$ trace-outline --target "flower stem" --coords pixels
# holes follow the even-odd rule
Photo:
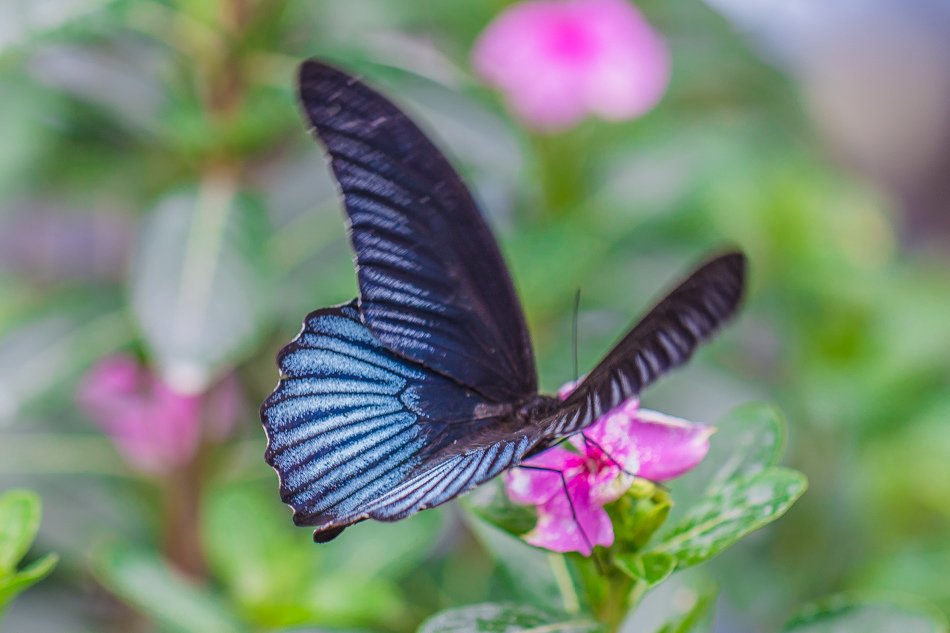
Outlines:
[[[584,197],[585,191],[583,180],[583,171],[578,149],[583,146],[570,133],[555,136],[535,135],[533,139],[539,172],[539,180],[541,184],[545,212],[553,217],[559,217],[570,213],[573,207]]]
[[[634,582],[614,565],[609,552],[595,551],[592,557],[584,560],[579,566],[580,577],[591,612],[604,627],[605,633],[615,633],[619,630],[633,603],[634,598],[638,599],[634,591]]]
[[[204,579],[207,573],[201,540],[200,519],[201,494],[203,490],[203,476],[198,458],[168,474],[165,484],[165,505],[164,552],[167,559],[179,570],[195,579]]]

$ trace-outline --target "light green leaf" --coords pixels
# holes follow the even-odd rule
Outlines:
[[[437,614],[422,624],[418,633],[586,633],[600,630],[600,626],[590,618],[561,615],[521,605],[488,603],[447,610]]]
[[[8,0],[0,5],[0,53],[11,47],[28,42],[41,34],[62,28],[71,22],[96,13],[113,2],[113,0],[45,0],[42,4],[26,0]]]
[[[769,523],[785,513],[804,492],[808,482],[801,473],[789,469],[773,467],[757,473],[734,480],[689,509],[684,519],[665,535],[662,541],[654,547],[653,551],[664,552],[674,555],[677,559],[679,568],[687,567],[707,560],[743,537]]]
[[[125,314],[117,311],[83,310],[78,314],[70,310],[71,304],[57,304],[50,309],[51,314],[37,315],[22,325],[4,333],[0,341],[0,426],[15,421],[23,407],[47,397],[52,389],[107,352],[117,348],[132,337]]]
[[[98,562],[97,571],[101,582],[117,595],[138,609],[154,618],[171,630],[183,633],[237,633],[244,630],[218,597],[175,570],[153,553],[124,548],[115,548],[106,553]]]
[[[716,490],[732,479],[754,474],[779,463],[784,449],[786,431],[784,420],[780,412],[773,407],[763,403],[751,403],[736,408],[715,424],[717,431],[710,439],[710,450],[704,460],[695,469],[673,482],[674,516],[691,507],[705,494]]]
[[[907,633],[947,633],[948,628],[946,619],[936,611],[920,607],[893,603],[856,601],[852,598],[841,596],[806,607],[782,628],[783,633],[890,633],[894,632]]]
[[[18,572],[15,567],[32,545],[40,525],[41,517],[41,502],[35,493],[24,490],[12,490],[0,495],[0,613],[10,600],[19,593],[46,577],[56,565],[58,558],[51,554],[37,560]]]
[[[172,195],[160,202],[142,229],[137,249],[138,257],[132,273],[132,305],[146,341],[170,384],[186,392],[199,391],[207,386],[221,366],[236,359],[259,335],[269,305],[266,267],[263,260],[263,221],[261,211],[238,194],[235,183],[230,178],[208,179],[199,192]]]
[[[215,576],[221,579],[232,600],[239,605],[244,619],[262,627],[290,626],[314,622],[340,627],[375,624],[398,617],[402,609],[397,581],[406,572],[417,568],[437,541],[442,519],[440,511],[425,512],[395,524],[367,523],[347,532],[327,548],[314,545],[308,531],[293,525],[289,510],[281,504],[271,481],[267,485],[231,484],[212,487],[205,498],[203,530],[204,547]]]
[[[58,562],[58,556],[54,554],[49,554],[35,561],[15,574],[5,577],[0,577],[0,610],[17,594],[21,592],[40,581],[50,574]]]
[[[17,564],[28,551],[40,526],[41,514],[41,505],[37,494],[24,490],[11,490],[0,496],[0,577],[13,572]]]
[[[715,601],[718,592],[714,588],[710,588],[705,591],[696,593],[693,600],[683,614],[675,617],[658,630],[657,633],[686,633],[696,630],[697,626],[706,621],[710,617]]]
[[[628,576],[645,584],[647,588],[657,585],[671,575],[676,568],[677,560],[673,555],[663,552],[647,552],[640,554],[618,555],[614,562]]]
[[[709,621],[718,591],[716,586],[705,576],[688,571],[678,572],[646,593],[626,619],[623,631],[640,633],[683,633],[687,631],[704,630],[701,626]]]
[[[782,414],[772,406],[764,403],[749,403],[735,409],[717,424],[717,433],[713,436],[716,449],[713,456],[717,459],[709,460],[709,465],[715,467],[715,472],[704,471],[703,464],[697,469],[698,473],[707,475],[708,489],[716,489],[730,480],[760,472],[767,468],[778,464],[784,450],[786,431],[786,425]]]

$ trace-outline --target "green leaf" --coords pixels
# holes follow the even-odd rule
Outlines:
[[[40,581],[50,574],[58,562],[58,556],[54,554],[49,554],[35,561],[15,574],[0,578],[0,611],[17,594],[21,592]]]
[[[518,632],[531,633],[586,633],[600,630],[600,625],[587,617],[579,617],[557,614],[522,605],[487,603],[452,609],[439,613],[427,620],[419,629],[419,633],[513,633]]]
[[[707,577],[688,571],[678,572],[646,593],[626,619],[624,630],[639,633],[682,633],[699,630],[700,625],[705,624],[710,620],[718,592],[716,585],[710,582]]]
[[[18,572],[16,570],[16,565],[28,551],[34,540],[39,528],[41,519],[41,501],[35,493],[24,490],[12,490],[0,495],[0,613],[9,601],[19,593],[46,577],[56,565],[58,558],[51,554],[37,560]]]
[[[717,492],[708,496],[690,509],[683,520],[673,528],[653,550],[673,554],[677,559],[679,569],[707,560],[748,534],[762,527],[782,515],[804,492],[807,486],[807,479],[801,473],[786,468],[772,467],[760,472],[731,481]]]
[[[503,486],[499,485],[485,486],[462,500],[463,505],[484,521],[512,535],[522,535],[528,532],[537,524],[537,513],[534,506],[521,505],[513,503],[508,497]]]
[[[784,450],[786,431],[786,425],[782,414],[772,406],[764,403],[749,403],[735,409],[717,424],[717,433],[713,436],[716,448],[714,455],[715,459],[709,461],[710,466],[715,466],[715,472],[704,471],[702,464],[698,469],[699,474],[707,476],[708,489],[714,489],[735,478],[755,474],[779,463]]]
[[[718,592],[713,588],[696,594],[694,600],[686,611],[677,617],[669,621],[656,632],[658,633],[687,633],[694,630],[701,623],[709,617],[715,604],[715,600]]]
[[[840,596],[805,607],[782,628],[783,633],[889,633],[897,631],[904,633],[947,633],[948,629],[947,621],[939,612],[923,607],[893,603],[860,601],[846,596]]]
[[[514,594],[518,598],[545,608],[572,610],[577,609],[578,599],[571,577],[560,556],[528,545],[519,537],[511,534],[475,516],[467,521],[470,528],[510,581]]]
[[[403,614],[397,581],[407,571],[416,569],[437,541],[443,514],[438,511],[427,512],[394,524],[367,523],[347,532],[330,547],[315,547],[308,531],[294,526],[287,508],[281,504],[270,480],[264,485],[251,485],[245,482],[213,486],[205,497],[203,529],[203,541],[210,565],[246,621],[265,628],[293,626],[315,622],[340,627],[377,624],[382,621],[391,622]]]
[[[4,25],[0,32],[0,54],[9,48],[29,43],[43,34],[65,28],[69,23],[99,12],[115,0],[48,0],[41,6],[28,0],[9,0],[0,5],[0,24]]]
[[[668,578],[676,569],[677,561],[673,555],[663,552],[647,552],[640,554],[619,554],[614,560],[615,565],[631,578],[645,584],[647,588],[654,586]]]
[[[736,408],[715,424],[717,431],[710,439],[710,450],[704,460],[695,469],[673,482],[674,515],[676,509],[688,509],[704,495],[721,487],[731,480],[760,472],[764,469],[778,464],[784,450],[786,427],[782,414],[772,406],[761,403],[751,403]]]
[[[232,615],[220,598],[172,568],[154,553],[121,547],[117,547],[101,556],[96,570],[102,583],[114,593],[144,613],[154,618],[170,630],[185,633],[235,633],[245,630]]]
[[[11,490],[0,496],[0,577],[12,573],[18,563],[28,551],[40,526],[41,514],[41,504],[39,498],[35,493],[24,490]]]
[[[90,296],[82,299],[87,305],[77,310],[73,301],[54,302],[40,313],[32,315],[26,322],[4,333],[0,339],[0,424],[18,419],[26,406],[48,400],[53,390],[106,353],[120,346],[132,337],[125,314],[110,308],[103,310]]]
[[[263,260],[263,216],[260,210],[238,194],[234,181],[222,178],[208,180],[199,192],[174,194],[160,202],[143,227],[137,248],[138,256],[132,274],[132,306],[148,346],[158,361],[165,377],[172,385],[191,392],[206,388],[222,365],[234,361],[260,334],[269,303],[266,265]]]

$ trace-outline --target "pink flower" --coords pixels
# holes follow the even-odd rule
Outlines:
[[[229,377],[206,396],[179,394],[131,357],[117,354],[101,361],[82,379],[77,395],[78,404],[101,429],[108,434],[127,463],[146,474],[162,474],[186,463],[194,457],[202,440],[203,429],[202,425],[203,409],[207,409],[209,435],[220,440],[234,424],[239,396],[235,378]]]
[[[670,72],[669,54],[665,43],[628,0],[530,0],[513,5],[499,15],[478,38],[473,51],[473,65],[486,81],[504,92],[511,109],[530,126],[543,131],[558,131],[572,126],[589,114],[616,121],[640,116],[656,105],[668,85]]]
[[[604,506],[620,498],[632,484],[631,474],[655,481],[663,481],[679,476],[698,464],[707,453],[712,428],[640,408],[638,400],[633,398],[608,412],[581,434],[573,435],[569,441],[577,451],[554,447],[526,461],[527,468],[516,468],[507,473],[505,483],[509,498],[516,503],[538,506],[538,523],[525,537],[528,543],[558,552],[577,551],[589,556],[596,545],[610,546],[614,539],[613,527]],[[536,470],[529,467],[547,468],[551,470]]]

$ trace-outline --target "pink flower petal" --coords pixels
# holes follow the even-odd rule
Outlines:
[[[560,473],[519,467],[509,470],[505,477],[506,492],[511,500],[516,503],[532,505],[541,505],[563,491],[563,482]],[[563,472],[566,479],[574,477],[583,466],[584,457],[560,447],[553,447],[525,461],[525,465],[552,469]]]
[[[560,447],[553,447],[528,460],[525,464],[554,469],[561,473],[516,468],[509,472],[505,479],[508,496],[516,503],[537,505],[538,523],[524,538],[531,544],[560,552],[577,551],[589,556],[594,545],[612,545],[614,535],[609,516],[602,507],[620,498],[632,484],[633,474],[657,481],[673,478],[696,466],[706,454],[712,428],[640,408],[638,399],[631,398],[609,411],[581,433],[573,435],[569,441],[578,451],[573,452]],[[558,391],[562,399],[567,397],[576,385],[569,383]]]
[[[196,452],[201,439],[201,400],[199,396],[180,394],[163,383],[133,358],[121,355],[106,358],[93,368],[81,382],[77,395],[77,401],[93,422],[109,435],[124,458],[134,468],[147,473],[162,473],[191,459]]]
[[[535,528],[524,538],[530,544],[559,552],[577,551],[587,556],[592,553],[592,546],[600,545],[609,547],[613,543],[614,535],[612,525],[606,511],[598,504],[592,500],[590,484],[584,477],[577,477],[568,484],[570,499],[561,491],[538,509],[539,519]]]
[[[680,476],[700,463],[709,450],[709,438],[714,431],[712,427],[693,423],[653,411],[641,409],[631,428],[631,439],[640,460],[639,476],[655,481],[664,481]]]
[[[555,131],[572,126],[589,114],[596,114],[608,119],[617,120],[639,116],[655,105],[666,88],[669,78],[669,55],[664,42],[628,0],[530,0],[513,5],[501,13],[485,30],[476,42],[472,56],[476,71],[504,93],[511,109],[528,124],[540,130]]]
[[[622,405],[609,411],[580,434],[571,438],[572,442],[583,447],[585,454],[591,458],[601,460],[616,466],[628,472],[637,473],[639,466],[639,457],[634,445],[631,441],[633,418]]]

